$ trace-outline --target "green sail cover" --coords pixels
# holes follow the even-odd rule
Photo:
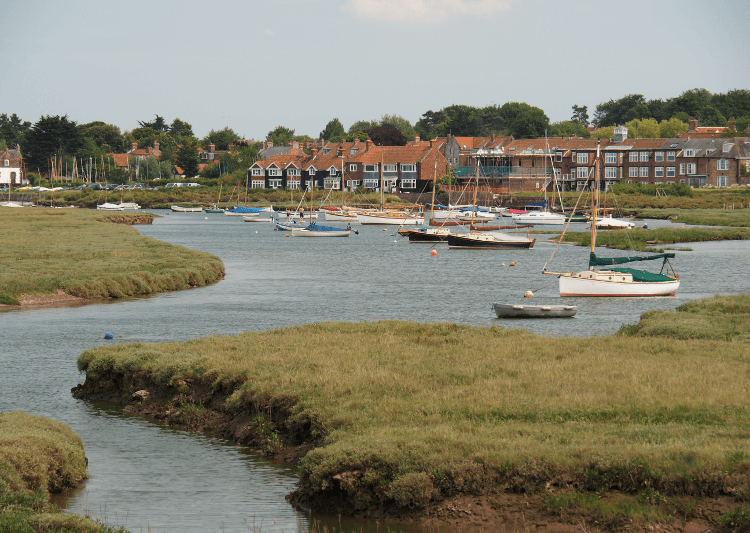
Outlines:
[[[674,281],[675,278],[666,275],[647,272],[648,271],[639,270],[623,267],[618,267],[610,269],[618,272],[629,273],[633,276],[633,282],[652,282]]]
[[[590,257],[589,266],[600,266],[621,264],[638,261],[644,261],[660,259],[675,258],[675,253],[664,253],[648,256],[628,256],[609,258],[599,258],[594,253],[590,253]]]

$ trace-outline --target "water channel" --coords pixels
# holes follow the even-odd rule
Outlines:
[[[580,306],[576,318],[534,321],[496,319],[490,307],[493,302],[524,302],[524,291],[539,289],[533,303],[560,303],[555,277],[541,275],[542,266],[549,258],[553,247],[540,236],[533,250],[505,251],[448,250],[446,245],[412,244],[395,234],[395,228],[355,227],[360,233],[343,239],[304,239],[287,237],[269,224],[243,222],[241,218],[201,213],[172,213],[160,211],[153,225],[136,227],[145,236],[215,254],[225,262],[226,278],[213,286],[135,299],[75,307],[62,307],[0,313],[0,411],[21,410],[59,420],[71,426],[85,443],[90,480],[61,503],[71,512],[86,513],[110,524],[126,525],[131,532],[284,531],[308,532],[315,518],[289,507],[284,497],[296,483],[292,466],[271,462],[231,443],[162,427],[154,422],[123,414],[119,407],[72,399],[70,389],[84,379],[76,370],[76,359],[83,350],[108,342],[159,342],[325,321],[411,320],[421,322],[448,321],[471,325],[522,328],[547,336],[583,336],[612,334],[625,324],[632,324],[648,309],[672,310],[682,302],[711,295],[750,293],[750,245],[743,241],[687,244],[694,251],[678,251],[673,263],[683,282],[676,297],[647,299],[564,299]],[[549,269],[574,270],[586,268],[588,249],[562,245]],[[356,523],[350,529],[375,531],[373,524]],[[106,331],[116,335],[113,341],[103,340]],[[652,228],[669,222],[647,221]],[[600,255],[620,253],[600,250]]]

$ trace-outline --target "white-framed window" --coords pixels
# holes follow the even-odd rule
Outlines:
[[[649,175],[649,167],[640,167],[640,171],[639,176],[642,177],[648,177]]]
[[[365,164],[364,168],[364,172],[378,172],[378,165],[376,164]]]
[[[4,166],[7,167],[9,166],[9,159],[4,159]]]
[[[673,166],[669,167],[666,167],[666,177],[670,177],[674,178],[675,176],[675,167]]]
[[[675,161],[676,152],[674,151],[668,151],[666,160],[669,162],[671,161]]]
[[[606,153],[605,154],[605,164],[616,164],[617,162],[617,153],[613,152],[608,152]]]
[[[655,167],[655,172],[654,177],[659,178],[664,177],[664,167]]]
[[[287,183],[287,187],[292,190],[295,190],[300,188],[300,181],[299,179],[295,179],[293,180],[288,180]]]
[[[397,172],[397,165],[395,164],[383,164],[383,172],[385,173],[389,172],[394,173],[392,172]]]
[[[347,180],[346,183],[347,188],[352,189],[357,187],[361,185],[361,181],[359,180]]]
[[[357,164],[351,164],[349,165],[349,169],[352,173],[353,172],[357,171]]]
[[[314,167],[311,167],[307,169],[308,175],[308,177],[314,177],[317,171]]]
[[[731,149],[732,144],[730,143],[724,143],[723,146],[723,151],[724,153],[728,153]]]
[[[263,180],[252,180],[251,183],[251,188],[264,188],[265,186],[265,181]]]
[[[681,179],[679,180],[681,184],[685,184],[686,180],[685,179]]]
[[[655,154],[655,161],[660,162],[664,161],[664,152],[662,151],[656,151]]]
[[[282,184],[282,180],[280,179],[268,179],[269,188],[276,189],[280,188]]]
[[[360,150],[357,148],[351,148],[350,151],[350,155],[354,155]]]
[[[626,180],[626,183],[630,184],[633,183],[633,180]]]
[[[416,165],[414,164],[402,164],[401,167],[401,171],[404,172],[415,172],[416,170]]]
[[[631,177],[638,177],[638,168],[640,167],[629,167],[628,176]]]
[[[728,177],[726,176],[718,176],[717,179],[717,186],[720,187],[727,187],[728,185]]]
[[[587,178],[588,176],[588,167],[577,167],[577,175],[576,173],[577,178]]]
[[[683,156],[686,157],[695,157],[695,149],[685,149],[683,153]]]
[[[689,175],[693,175],[697,173],[697,164],[695,163],[688,163],[687,166],[687,174]]]
[[[301,173],[300,169],[296,168],[288,168],[286,172],[287,172],[287,176],[299,176],[302,174]]]
[[[330,153],[330,149],[323,149],[321,153],[323,155],[328,155]]]
[[[335,167],[329,167],[328,171],[328,175],[331,176],[336,176],[337,174],[337,168]]]
[[[372,189],[377,188],[379,184],[379,180],[377,179],[365,179],[364,182],[364,187]]]
[[[270,176],[281,176],[282,174],[281,169],[277,168],[271,168],[267,169],[267,175]]]
[[[562,162],[563,154],[563,152],[559,151],[555,153],[555,161],[558,162]]]
[[[251,170],[251,175],[254,176],[263,176],[263,169],[258,168],[254,168],[252,169]]]
[[[663,184],[663,181],[655,181],[654,184]]]
[[[717,165],[717,169],[720,170],[728,170],[729,168],[729,161],[726,159],[724,159],[723,158],[718,160]]]
[[[605,167],[605,179],[616,179],[617,177],[617,167]]]
[[[638,152],[636,151],[632,151],[630,152],[629,153],[629,161],[632,162],[638,162]]]
[[[338,178],[334,178],[328,177],[330,178],[325,178],[324,183],[324,189],[329,190],[329,189],[338,190],[340,189],[341,180]]]
[[[416,187],[416,179],[402,179],[401,182],[401,187],[404,189],[415,189]]]
[[[571,160],[572,162],[576,162],[577,152],[573,151],[572,153],[571,151]]]
[[[588,164],[589,155],[588,152],[580,152],[577,154],[577,158],[576,160],[577,164]]]
[[[679,174],[681,175],[685,175],[686,171],[686,165],[685,163],[681,163],[679,166]]]
[[[649,161],[649,152],[647,151],[642,151],[638,154],[640,154],[640,160],[641,162],[645,162]]]

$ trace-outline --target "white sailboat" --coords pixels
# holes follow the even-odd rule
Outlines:
[[[669,296],[674,295],[680,284],[679,277],[674,271],[668,259],[676,257],[674,253],[662,253],[649,256],[630,256],[606,258],[597,257],[595,253],[597,226],[598,197],[600,179],[599,172],[599,146],[597,146],[597,153],[595,161],[595,176],[593,196],[589,269],[576,273],[572,271],[563,273],[547,271],[547,266],[553,257],[544,266],[543,273],[558,276],[560,296],[616,296],[620,297]],[[607,266],[658,259],[663,259],[662,270],[659,274],[623,267],[606,268]],[[662,274],[666,265],[670,267],[672,275]],[[564,231],[558,243],[562,241]]]

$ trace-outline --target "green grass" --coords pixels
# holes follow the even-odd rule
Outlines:
[[[0,257],[0,301],[12,302],[23,294],[53,293],[58,288],[71,295],[87,298],[116,298],[176,290],[213,283],[224,276],[223,264],[217,257],[141,236],[134,227],[102,221],[110,215],[87,210],[58,210],[43,208],[28,209],[6,209],[0,211],[0,223],[4,227],[3,253]]]
[[[626,250],[649,251],[661,250],[658,246],[668,244],[725,240],[745,240],[750,239],[750,228],[667,228],[647,229],[639,228],[628,230],[598,231],[596,243],[600,246]],[[590,232],[569,232],[565,234],[564,241],[583,246],[589,246],[591,242]]]
[[[60,512],[49,501],[49,493],[78,486],[87,477],[85,456],[82,441],[67,425],[45,418],[17,411],[0,414],[0,532],[35,533],[40,531],[68,533],[124,533],[125,529],[107,527],[89,518]]]
[[[661,494],[716,494],[726,490],[750,490],[747,438],[750,351],[743,337],[695,340],[666,332],[569,339],[543,337],[520,331],[441,324],[384,321],[372,323],[327,323],[193,340],[184,343],[112,345],[86,351],[78,358],[79,369],[87,372],[87,383],[118,381],[129,394],[141,387],[167,387],[182,381],[192,382],[204,402],[233,416],[266,414],[267,431],[285,435],[288,445],[310,440],[317,445],[300,463],[300,493],[312,496],[342,493],[353,510],[376,501],[417,508],[456,494],[480,494],[495,486],[518,492],[538,492],[548,483],[566,479],[588,491],[622,490],[635,495],[651,486]],[[690,320],[690,311],[680,311],[671,321]]]
[[[671,219],[676,224],[684,224],[718,226],[750,227],[750,209],[681,209],[674,208],[670,209],[645,209],[638,212],[638,217],[660,219]]]

